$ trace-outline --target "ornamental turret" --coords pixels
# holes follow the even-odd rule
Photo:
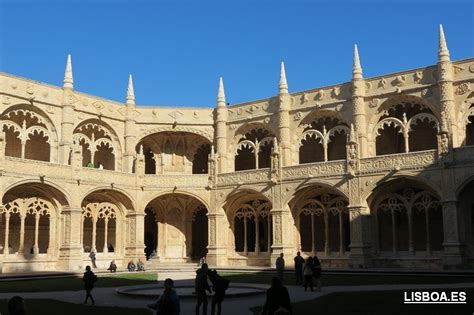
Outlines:
[[[132,75],[130,73],[129,77],[126,97],[125,124],[125,148],[123,172],[132,172],[133,162],[135,155],[136,130],[135,109],[135,97],[133,83]]]
[[[367,147],[367,128],[365,107],[365,103],[364,99],[365,95],[365,82],[363,78],[362,69],[360,62],[359,54],[357,44],[354,48],[352,79],[352,96],[353,116],[353,120],[355,127],[355,131],[358,137],[358,142],[360,146],[360,151],[361,157],[366,157],[368,148]]]
[[[291,164],[291,150],[290,143],[291,145],[290,120],[290,116],[289,112],[291,108],[292,102],[292,98],[288,91],[288,87],[284,62],[281,62],[280,74],[279,91],[278,97],[279,101],[278,116],[279,114],[278,125],[278,139],[280,143],[280,150],[281,162],[282,166],[287,166]]]
[[[72,59],[70,54],[68,54],[64,77],[63,82],[63,92],[61,105],[62,105],[61,137],[59,151],[59,162],[63,164],[68,164],[73,142],[73,130],[75,122],[75,103],[77,102],[77,98],[74,96],[73,85]]]
[[[227,165],[227,130],[228,112],[226,102],[223,80],[221,76],[219,80],[217,100],[216,115],[215,137],[216,141],[216,151],[218,158],[219,164],[218,171],[221,173],[226,171]]]

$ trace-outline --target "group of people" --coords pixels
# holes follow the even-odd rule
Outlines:
[[[321,281],[322,271],[321,264],[317,256],[312,257],[308,257],[306,260],[302,257],[300,252],[298,252],[294,259],[295,272],[296,280],[296,285],[303,285],[306,292],[308,285],[313,292],[313,279],[315,280],[317,288],[317,292],[321,290],[322,283]],[[277,275],[277,277],[283,284],[284,280],[284,276],[285,266],[284,255],[282,252],[276,260],[275,264]]]
[[[130,260],[127,265],[127,270],[131,272],[136,270],[137,271],[145,271],[145,266],[141,259],[139,258],[136,265],[133,261],[134,260]]]
[[[103,170],[104,168],[102,163],[98,162],[97,161],[97,166],[96,168],[100,170]],[[94,168],[94,163],[93,165],[92,161],[89,161],[86,166],[89,168]]]
[[[202,308],[202,314],[207,314],[208,300],[208,292],[211,293],[214,291],[211,302],[211,314],[214,315],[216,314],[221,315],[222,311],[222,303],[229,285],[230,281],[220,276],[215,269],[211,270],[208,267],[207,263],[203,263],[201,267],[196,271],[195,286],[195,292],[197,300],[194,314],[199,315]],[[164,291],[163,293],[156,302],[148,305],[149,308],[156,310],[159,315],[164,314],[179,315],[180,309],[179,297],[174,289],[174,281],[169,278],[164,281]],[[208,279],[212,284],[212,289],[209,284]]]

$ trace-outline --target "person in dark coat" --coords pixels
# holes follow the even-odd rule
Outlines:
[[[91,292],[94,288],[94,284],[97,280],[97,276],[91,271],[91,267],[90,266],[86,266],[86,271],[83,276],[84,287],[86,291],[86,297],[84,303],[85,304],[87,304],[88,299],[90,298],[92,302],[92,305],[96,304],[91,294]]]
[[[117,266],[114,260],[112,260],[108,269],[106,269],[111,271],[109,272],[115,273],[117,269]]]
[[[214,293],[211,304],[211,314],[214,315],[217,305],[217,315],[221,315],[222,307],[221,305],[224,299],[226,290],[228,289],[230,281],[227,279],[223,278],[219,275],[215,269],[212,270],[207,273],[213,286],[212,288]]]
[[[26,309],[25,302],[23,298],[19,296],[14,296],[8,300],[8,314],[13,315],[25,315],[27,314]]]
[[[308,257],[304,266],[303,275],[304,273],[304,289],[306,292],[309,284],[311,291],[313,291],[313,272],[314,268],[313,259],[310,255],[310,257]]]
[[[203,313],[201,314],[207,315],[207,307],[208,303],[206,291],[212,292],[210,287],[207,281],[208,266],[205,262],[201,267],[201,268],[196,271],[195,286],[195,290],[197,298],[197,302],[195,310],[195,315],[199,315],[200,311],[201,303],[203,306]]]
[[[322,273],[322,269],[321,264],[317,256],[314,256],[313,261],[313,276],[316,281],[317,291],[321,291],[322,281],[321,282]]]
[[[305,262],[304,258],[302,257],[300,252],[298,250],[297,254],[294,259],[295,272],[296,280],[296,285],[302,285],[303,283],[303,266]]]
[[[89,256],[91,260],[92,266],[93,268],[97,268],[96,263],[96,254],[94,249],[92,249],[89,255]]]
[[[157,315],[180,315],[180,305],[179,298],[175,290],[173,290],[174,282],[172,279],[168,278],[164,282],[164,289],[165,287],[163,294],[159,298],[156,303],[150,304],[149,303],[148,307],[157,311]]]
[[[281,281],[283,284],[284,278],[285,262],[283,256],[284,258],[284,254],[280,252],[280,256],[276,259],[275,268],[276,266],[277,276]]]
[[[273,276],[271,287],[267,291],[265,304],[262,313],[264,315],[274,315],[277,310],[282,311],[282,309],[286,310],[290,314],[292,314],[292,307],[289,295],[287,288],[283,286],[279,278]]]

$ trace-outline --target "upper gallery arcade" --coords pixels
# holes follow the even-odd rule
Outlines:
[[[207,253],[209,262],[216,265],[268,265],[281,252],[292,255],[299,250],[308,255],[318,254],[326,266],[381,267],[404,266],[431,268],[460,268],[474,264],[474,59],[451,61],[443,29],[440,25],[437,65],[364,79],[357,45],[354,50],[351,82],[290,93],[283,62],[276,96],[265,99],[231,106],[226,102],[223,79],[219,79],[216,108],[137,106],[131,75],[124,104],[74,91],[72,60],[68,55],[62,88],[0,72],[0,236],[1,271],[65,269],[77,270],[87,262],[89,250],[96,250],[99,264],[107,264],[112,258],[121,264],[156,250],[161,261],[189,261]]]

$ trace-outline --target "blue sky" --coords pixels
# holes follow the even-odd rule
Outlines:
[[[275,95],[278,87],[280,61],[285,61],[290,92],[349,81],[351,76],[353,43],[358,44],[365,77],[404,70],[436,63],[438,38],[438,24],[443,22],[452,60],[474,57],[474,1],[422,1],[317,1],[243,0],[239,1],[185,0],[123,1],[119,0],[51,1],[0,0],[0,70],[6,72],[61,86],[67,52],[72,54],[75,86],[76,90],[119,101],[124,102],[128,74],[133,73],[137,100],[139,105],[215,106],[218,78],[224,76],[227,99],[231,104],[250,101]]]

